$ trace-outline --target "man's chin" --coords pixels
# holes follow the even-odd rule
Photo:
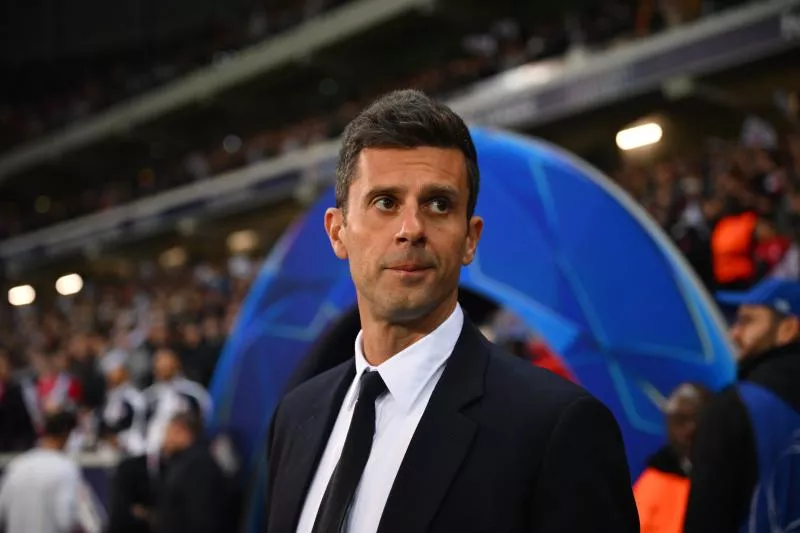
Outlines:
[[[389,322],[397,324],[404,324],[416,322],[430,314],[436,307],[436,303],[421,299],[404,299],[400,301],[388,302],[388,304],[385,308],[383,313]]]

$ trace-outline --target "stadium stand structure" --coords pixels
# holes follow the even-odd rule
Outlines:
[[[538,6],[544,13],[522,13],[515,2],[438,2],[433,10],[426,10],[424,2],[392,2],[390,10],[377,0],[346,4],[285,33],[228,57],[224,63],[214,65],[86,120],[78,121],[65,130],[17,148],[0,157],[0,181],[5,175],[6,221],[0,221],[0,234],[17,234],[90,212],[116,205],[318,141],[336,136],[355,110],[376,95],[393,87],[416,86],[441,97],[456,96],[463,86],[524,63],[560,57],[568,50],[594,50],[647,32],[636,25],[634,3],[621,0],[581,3],[581,16],[564,18],[564,14]],[[497,112],[513,116],[521,105],[517,103]],[[73,184],[77,179],[88,193],[77,193]]]
[[[655,36],[594,52],[587,52],[519,65],[455,93],[447,102],[474,123],[538,132],[582,154],[582,137],[604,131],[607,139],[610,122],[586,116],[594,110],[613,109],[616,125],[674,101],[690,102],[684,113],[690,115],[692,98],[704,106],[723,106],[707,88],[717,83],[727,90],[725,72],[745,62],[750,70],[770,59],[785,64],[797,45],[796,35],[790,31],[796,15],[790,10],[798,1],[776,1],[743,6]],[[117,242],[130,238],[137,238],[174,226],[177,219],[201,215],[209,216],[306,193],[330,178],[337,142],[333,140],[315,144],[305,152],[288,149],[276,158],[263,153],[249,162],[240,149],[224,168],[244,164],[243,168],[190,183],[164,193],[8,240],[0,244],[0,258],[17,265],[78,250],[90,243]],[[763,99],[764,94],[737,81],[736,92],[740,98]],[[142,136],[152,131],[154,138],[178,133],[167,124],[163,130],[141,131]],[[65,189],[88,196],[98,193],[86,192],[87,182],[80,186],[64,183]],[[147,184],[153,170],[145,167],[138,180]],[[217,138],[228,126],[212,126]],[[581,128],[558,126],[578,120]],[[214,153],[226,153],[224,141]],[[624,110],[612,104],[625,99]],[[101,160],[103,146],[98,144],[96,153]],[[325,135],[310,136],[312,141],[324,139]],[[97,168],[87,166],[87,175]],[[190,127],[193,119],[183,116]]]

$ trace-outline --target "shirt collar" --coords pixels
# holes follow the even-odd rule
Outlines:
[[[357,336],[355,343],[355,357],[356,381],[365,370],[377,370],[384,381],[391,396],[406,410],[410,410],[424,387],[435,373],[449,358],[461,333],[464,318],[462,308],[457,304],[450,316],[432,332],[390,358],[377,367],[371,366],[364,357],[362,346],[362,330]],[[357,393],[350,400],[355,401]]]

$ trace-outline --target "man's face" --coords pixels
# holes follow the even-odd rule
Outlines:
[[[171,422],[167,427],[162,445],[162,449],[167,457],[186,449],[191,445],[192,441],[191,433],[179,423]]]
[[[159,350],[156,354],[154,365],[154,375],[158,381],[167,381],[173,379],[178,374],[180,367],[177,357],[171,350]]]
[[[731,329],[731,338],[739,349],[739,360],[760,354],[790,342],[796,334],[797,324],[796,318],[782,318],[769,308],[765,306],[753,305],[742,305],[739,309],[737,319]]]
[[[125,367],[121,366],[110,371],[107,376],[107,381],[109,388],[114,388],[124,383],[128,380],[128,373]]]
[[[349,190],[346,213],[339,209],[329,209],[325,217],[326,229],[337,257],[349,260],[351,275],[357,290],[359,305],[376,319],[394,323],[405,323],[422,318],[441,308],[455,304],[461,266],[469,264],[473,259],[484,223],[478,216],[467,221],[469,190],[465,159],[462,153],[455,149],[420,147],[411,149],[365,149],[360,153],[355,175]]]
[[[668,440],[673,449],[682,458],[688,458],[689,456],[694,436],[696,431],[700,405],[699,401],[688,398],[676,398],[667,413],[667,426]]]
[[[162,346],[166,344],[167,338],[167,332],[166,325],[161,322],[154,324],[151,328],[149,334],[149,339],[151,343],[157,346]]]
[[[196,324],[191,323],[186,325],[183,332],[184,334],[184,340],[187,345],[191,347],[196,347],[201,344],[202,340],[201,332],[199,328]]]

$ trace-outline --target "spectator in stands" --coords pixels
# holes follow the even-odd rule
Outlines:
[[[773,276],[779,271],[784,278],[797,279],[800,274],[796,269],[800,266],[796,264],[796,258],[786,257],[793,243],[792,239],[780,234],[774,221],[763,216],[758,219],[755,230],[755,244],[754,255],[759,277]]]
[[[123,458],[117,466],[111,481],[109,507],[109,525],[107,533],[150,533],[152,529],[152,524],[156,502],[156,494],[160,473],[157,456],[138,455]]]
[[[186,374],[187,378],[197,382],[207,387],[215,367],[219,353],[219,348],[205,341],[199,324],[195,322],[188,322],[182,326],[183,341],[180,348],[182,365]]]
[[[206,390],[199,384],[184,377],[181,362],[175,351],[168,348],[161,348],[155,354],[154,371],[156,383],[144,392],[148,407],[147,450],[152,453],[161,449],[165,432],[170,421],[176,414],[190,412],[202,419],[209,415],[211,407],[211,400]]]
[[[701,179],[695,176],[691,176],[681,180],[681,191],[684,195],[675,224],[672,225],[670,232],[677,245],[699,276],[707,286],[711,285],[713,279],[710,244],[712,225],[704,210]]]
[[[10,353],[0,346],[0,453],[25,451],[34,445],[36,438],[36,434],[25,400],[22,386],[13,377]]]
[[[686,383],[676,388],[669,397],[665,408],[668,443],[656,453],[648,459],[648,465],[633,487],[640,519],[642,533],[682,533],[689,490],[689,476],[691,472],[690,452],[700,412],[710,398],[710,391],[700,384]]]
[[[224,332],[222,330],[222,325],[219,317],[214,314],[209,314],[204,318],[203,325],[203,333],[205,342],[217,352],[218,355],[222,349],[226,340]]]
[[[136,385],[143,388],[152,384],[153,380],[153,362],[157,351],[163,348],[170,348],[172,340],[166,317],[159,315],[150,324],[146,339],[139,348],[131,353],[130,362],[131,377]]]
[[[100,532],[100,524],[94,506],[94,500],[90,497],[78,466],[65,455],[63,450],[69,436],[76,424],[75,414],[67,412],[58,412],[49,415],[46,420],[43,434],[38,447],[13,459],[6,469],[0,489],[0,529],[7,533],[27,533],[36,532],[59,533],[71,533],[79,528],[86,532]]]
[[[170,533],[181,531],[190,531],[194,533],[217,533],[226,530],[226,517],[228,513],[228,498],[225,491],[227,484],[222,471],[211,454],[208,443],[203,436],[203,425],[200,417],[193,413],[183,413],[173,417],[168,424],[163,445],[163,455],[166,461],[166,465],[158,495],[155,532]]]
[[[91,409],[99,408],[103,405],[105,393],[105,381],[97,360],[91,350],[88,337],[85,333],[75,333],[69,340],[67,346],[67,353],[69,360],[69,373],[77,379],[82,389],[82,404]]]
[[[108,387],[107,401],[101,415],[101,433],[106,439],[110,440],[115,448],[128,455],[135,456],[144,454],[146,450],[145,441],[147,426],[147,407],[145,396],[131,383],[125,361],[122,357],[106,358],[104,365]]]
[[[789,522],[800,519],[799,466],[796,461],[798,454],[785,454],[797,443],[792,441],[800,430],[800,290],[800,283],[767,278],[745,293],[727,293],[718,295],[722,303],[738,306],[738,316],[731,330],[731,335],[739,350],[739,383],[724,390],[711,401],[699,424],[692,455],[691,488],[685,523],[685,533],[725,533],[739,531],[748,523],[755,527],[754,531],[782,531]],[[765,498],[768,493],[772,501],[770,515],[779,519],[779,523],[768,525]]]
[[[58,412],[64,410],[76,410],[82,401],[82,389],[78,380],[67,371],[68,365],[68,360],[65,353],[58,348],[49,353],[37,357],[38,374],[36,382],[39,409],[44,413]]]

